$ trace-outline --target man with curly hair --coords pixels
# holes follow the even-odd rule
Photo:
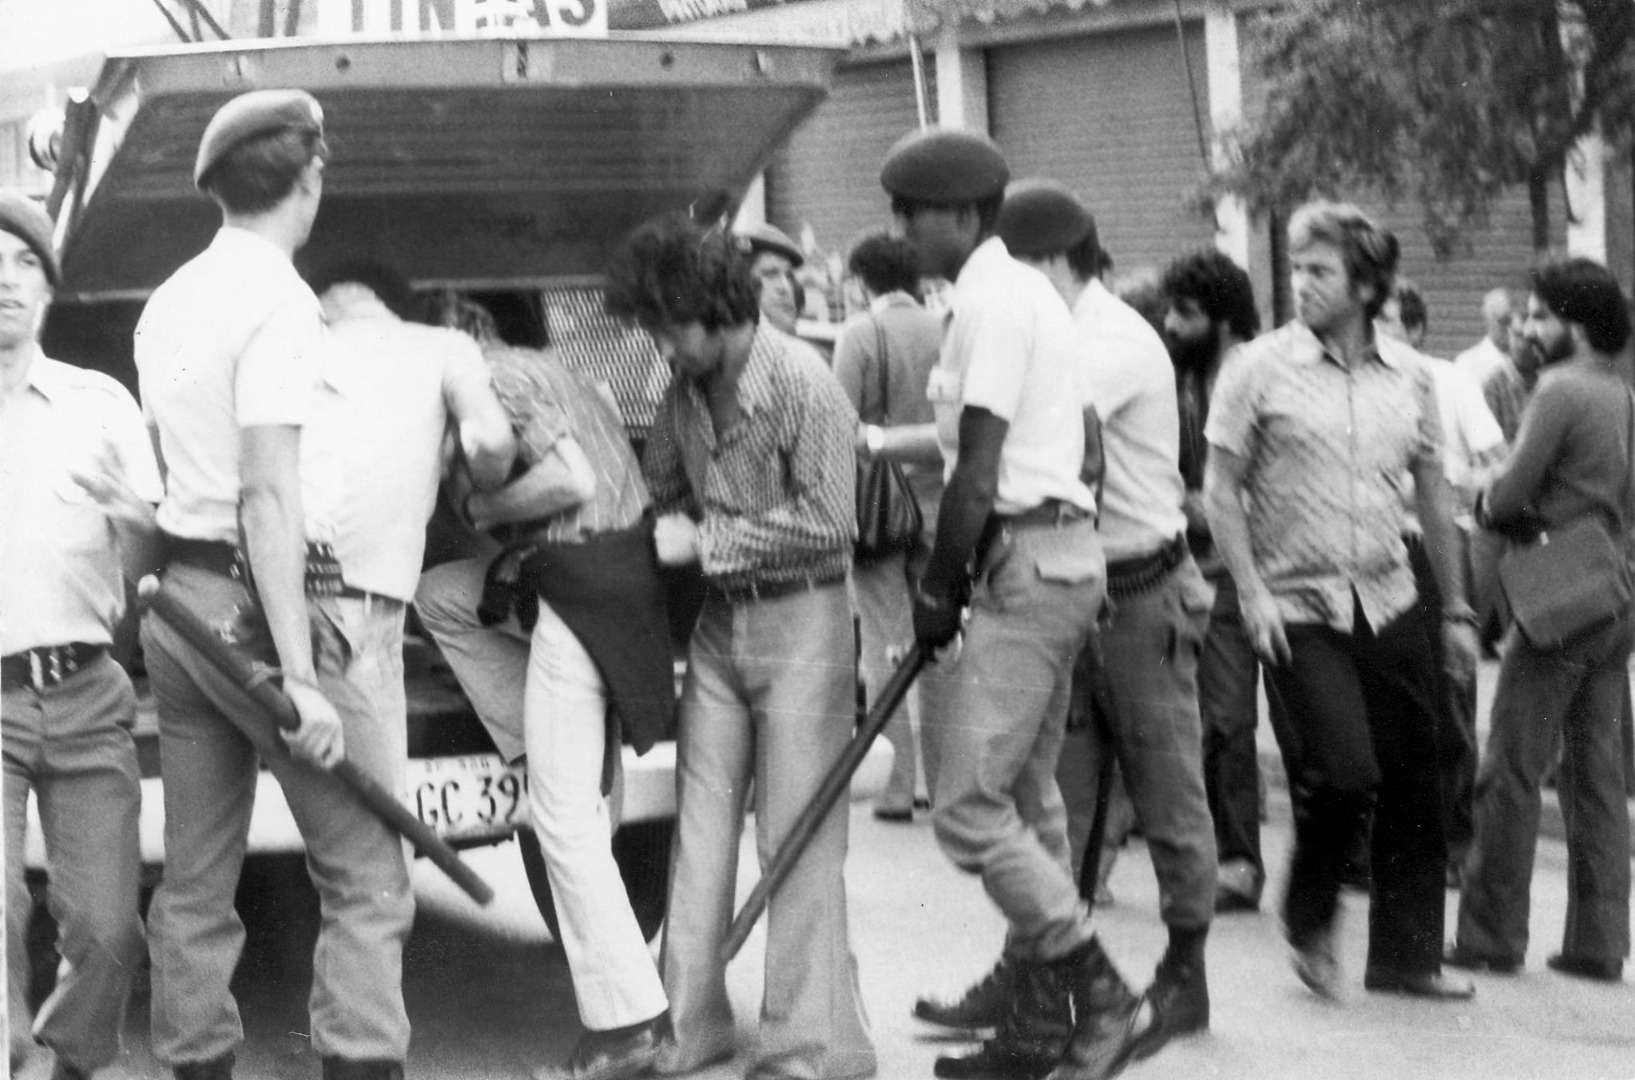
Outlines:
[[[675,215],[641,225],[622,245],[608,274],[607,309],[646,330],[674,374],[651,428],[644,465],[658,518],[655,539],[661,563],[701,565],[707,595],[691,640],[677,739],[677,837],[662,965],[673,1030],[655,1061],[660,1074],[690,1072],[734,1054],[734,1025],[720,953],[731,919],[746,794],[753,783],[757,844],[763,863],[775,852],[849,740],[854,724],[853,632],[846,582],[855,531],[855,411],[816,352],[763,324],[748,253],[736,238]],[[847,846],[847,810],[833,809],[769,906],[761,1032],[751,1077],[800,1076],[831,1080],[872,1075],[877,1067],[849,940],[843,867]]]

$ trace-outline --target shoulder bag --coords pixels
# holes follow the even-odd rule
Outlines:
[[[920,537],[923,523],[922,512],[899,463],[877,456],[867,461],[858,461],[856,495],[858,534],[854,556],[856,562],[865,565],[913,547]],[[872,317],[877,343],[877,358],[882,409],[889,410],[887,341],[878,317]]]
[[[1555,650],[1582,635],[1611,623],[1628,612],[1635,593],[1625,538],[1612,535],[1600,514],[1590,513],[1542,533],[1534,543],[1513,545],[1501,558],[1498,569],[1500,583],[1522,636],[1537,649]],[[1631,481],[1635,468],[1635,395],[1630,396],[1631,415],[1623,490],[1626,530],[1631,520],[1629,511]]]

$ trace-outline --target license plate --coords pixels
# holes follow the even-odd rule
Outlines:
[[[410,759],[408,775],[410,795],[418,818],[443,838],[455,840],[503,836],[528,823],[527,783],[523,765],[508,766],[498,755],[488,755]]]

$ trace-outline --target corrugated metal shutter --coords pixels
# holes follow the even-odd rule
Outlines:
[[[1050,176],[1072,187],[1094,211],[1103,243],[1119,270],[1165,265],[1172,257],[1214,243],[1214,220],[1191,205],[1204,176],[1188,82],[1174,28],[1167,26],[995,48],[989,54],[989,97],[992,134],[1006,153],[1015,177]],[[1202,116],[1208,118],[1206,62],[1201,22],[1187,23],[1187,38]]]
[[[919,125],[911,62],[907,60],[850,65],[838,71],[828,99],[791,137],[786,147],[778,152],[767,172],[767,218],[797,238],[803,225],[810,225],[824,251],[842,254],[862,231],[890,225],[889,202],[879,182],[879,169],[890,146]],[[927,57],[928,106],[934,109],[935,84]]]

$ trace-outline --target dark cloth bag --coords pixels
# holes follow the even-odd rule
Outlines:
[[[1599,514],[1589,514],[1541,532],[1532,543],[1514,545],[1499,559],[1499,581],[1522,636],[1537,649],[1555,649],[1626,614],[1635,595],[1628,545],[1618,540]],[[1626,503],[1623,522],[1631,520],[1628,505],[1631,471],[1635,469],[1635,399],[1631,400],[1630,436],[1624,488]]]
[[[865,565],[896,553],[908,551],[917,543],[923,528],[922,512],[900,465],[877,456],[870,461],[858,463],[856,497],[858,536],[854,553],[855,561]],[[887,375],[887,343],[879,319],[873,320],[875,326],[882,409],[889,406]]]

